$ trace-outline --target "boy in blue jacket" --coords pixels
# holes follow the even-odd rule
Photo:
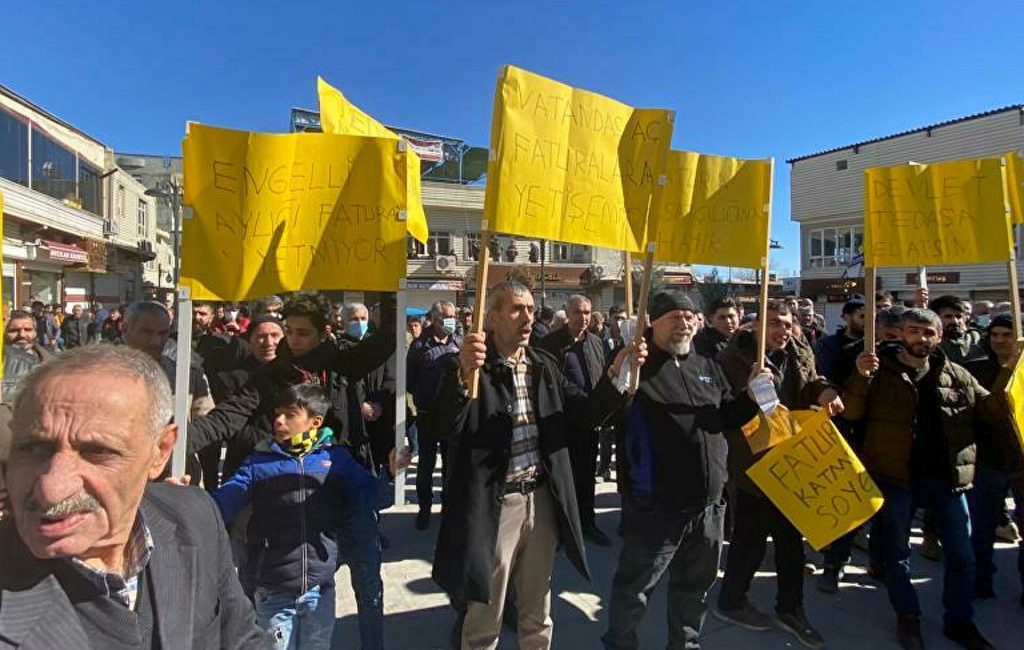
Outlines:
[[[327,650],[331,645],[335,607],[334,574],[339,564],[338,538],[344,539],[344,556],[363,563],[380,562],[376,523],[376,484],[372,475],[350,455],[346,448],[334,442],[331,429],[322,426],[330,404],[323,387],[303,383],[283,389],[275,398],[274,439],[257,447],[231,479],[212,495],[225,521],[229,523],[251,502],[253,513],[248,525],[249,555],[248,566],[243,567],[255,586],[256,622],[269,632],[274,650]]]

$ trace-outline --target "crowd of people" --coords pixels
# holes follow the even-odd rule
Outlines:
[[[728,296],[699,308],[687,292],[661,291],[652,296],[639,337],[621,305],[602,313],[586,295],[572,295],[559,310],[538,307],[529,288],[509,280],[490,288],[478,333],[472,309],[441,301],[407,320],[406,349],[395,349],[393,304],[330,303],[318,294],[275,295],[248,305],[193,303],[188,423],[171,422],[176,360],[173,305],[144,301],[109,309],[76,305],[59,317],[41,303],[10,313],[5,323],[0,497],[0,647],[329,648],[334,627],[337,569],[349,566],[363,650],[384,648],[382,550],[391,545],[378,526],[394,476],[416,458],[416,534],[428,534],[440,509],[432,573],[454,608],[453,648],[496,649],[503,624],[515,629],[521,649],[551,647],[551,576],[559,549],[588,578],[587,544],[609,546],[622,537],[601,641],[608,650],[636,649],[650,594],[667,573],[669,649],[698,648],[706,613],[751,631],[782,628],[808,649],[826,646],[803,607],[809,560],[802,534],[745,473],[758,459],[739,430],[761,410],[755,389],[768,387],[788,409],[824,408],[863,462],[886,499],[872,522],[827,546],[813,583],[825,595],[838,593],[855,545],[869,552],[868,573],[885,586],[894,612],[893,638],[908,650],[922,649],[921,610],[911,578],[911,530],[917,511],[923,511],[923,557],[943,562],[944,635],[969,650],[993,648],[974,624],[974,601],[993,598],[994,543],[1020,539],[1005,500],[1013,492],[1018,523],[1024,515],[1024,460],[1003,392],[1018,351],[1009,306],[920,293],[905,307],[878,293],[872,315],[859,297],[842,306],[842,327],[832,334],[808,299],[772,299],[754,314]],[[764,613],[747,597],[771,538],[778,589],[773,614]],[[615,481],[622,513],[616,530],[601,530],[594,508],[597,483]],[[406,447],[395,443],[395,354],[406,354]],[[169,476],[168,460],[176,438],[187,433],[187,475]],[[706,603],[721,566],[725,571],[715,603]],[[757,359],[759,327],[767,328],[765,358]],[[874,318],[876,340],[865,346],[865,321]]]

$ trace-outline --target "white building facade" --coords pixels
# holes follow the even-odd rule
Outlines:
[[[865,292],[861,266],[847,268],[861,251],[864,231],[863,205],[864,170],[871,167],[985,157],[997,157],[1009,151],[1024,152],[1024,104],[1005,107],[789,160],[791,167],[791,216],[800,225],[801,245],[801,294],[815,299],[831,326],[836,324],[841,307],[851,294]],[[969,299],[1007,300],[1009,284],[1005,264],[930,266],[927,271],[931,295],[950,294]],[[878,268],[878,289],[890,292],[899,300],[909,299],[917,285],[918,268],[914,267]],[[1014,238],[1020,243],[1019,228]]]

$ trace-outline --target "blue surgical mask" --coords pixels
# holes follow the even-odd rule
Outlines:
[[[358,320],[350,320],[347,325],[347,334],[351,337],[357,339],[361,339],[366,335],[368,328],[368,321],[356,319]]]
[[[448,318],[442,318],[442,329],[447,335],[451,335],[455,333],[456,329],[456,318],[452,317]]]

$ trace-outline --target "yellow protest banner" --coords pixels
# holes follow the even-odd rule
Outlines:
[[[768,207],[771,201],[771,160],[748,160],[682,151],[670,151],[667,166],[667,184],[656,192],[655,206],[649,226],[649,240],[657,243],[655,260],[661,262],[722,265],[739,267],[760,268],[767,254],[769,233]]]
[[[193,299],[238,300],[303,289],[337,289],[357,287],[364,290],[395,291],[406,270],[406,223],[399,218],[406,199],[406,158],[392,139],[310,133],[276,135],[192,125],[184,143],[185,203],[193,207],[194,216],[183,223],[181,282],[191,287]]]
[[[747,470],[747,474],[772,502],[807,539],[816,551],[869,520],[881,508],[883,501],[881,493],[849,446],[823,410],[810,415],[802,414],[795,416],[802,428],[799,433],[775,446],[760,460]]]
[[[392,131],[348,101],[340,91],[318,76],[317,82],[320,111],[321,128],[324,133],[347,135],[354,135],[399,140],[400,136]],[[422,201],[421,180],[421,165],[419,156],[408,146],[406,162],[408,166],[407,175],[407,228],[410,235],[422,243],[427,243],[429,232],[425,212]]]
[[[1006,165],[1005,170],[1006,174],[1008,201],[1011,211],[1011,222],[1015,224],[1024,223],[1024,159],[1015,152],[1009,152],[1005,155]]]
[[[794,418],[791,411],[784,406],[778,404],[770,416],[760,412],[740,429],[751,449],[752,453],[757,454],[776,445],[800,432],[800,426]]]
[[[671,139],[674,113],[666,110],[637,109],[607,97],[572,87],[512,66],[505,66],[497,83],[492,121],[491,147],[484,212],[490,230],[532,237],[639,252],[644,239],[648,204],[663,169]]]
[[[1005,206],[1000,159],[980,159],[936,163],[927,165],[912,164],[867,169],[865,179],[865,266],[876,267],[909,265],[920,266],[1009,261],[1013,247]]]
[[[1012,417],[1013,424],[1022,450],[1024,450],[1024,353],[1018,357],[1013,371],[1005,389],[1007,399]]]

